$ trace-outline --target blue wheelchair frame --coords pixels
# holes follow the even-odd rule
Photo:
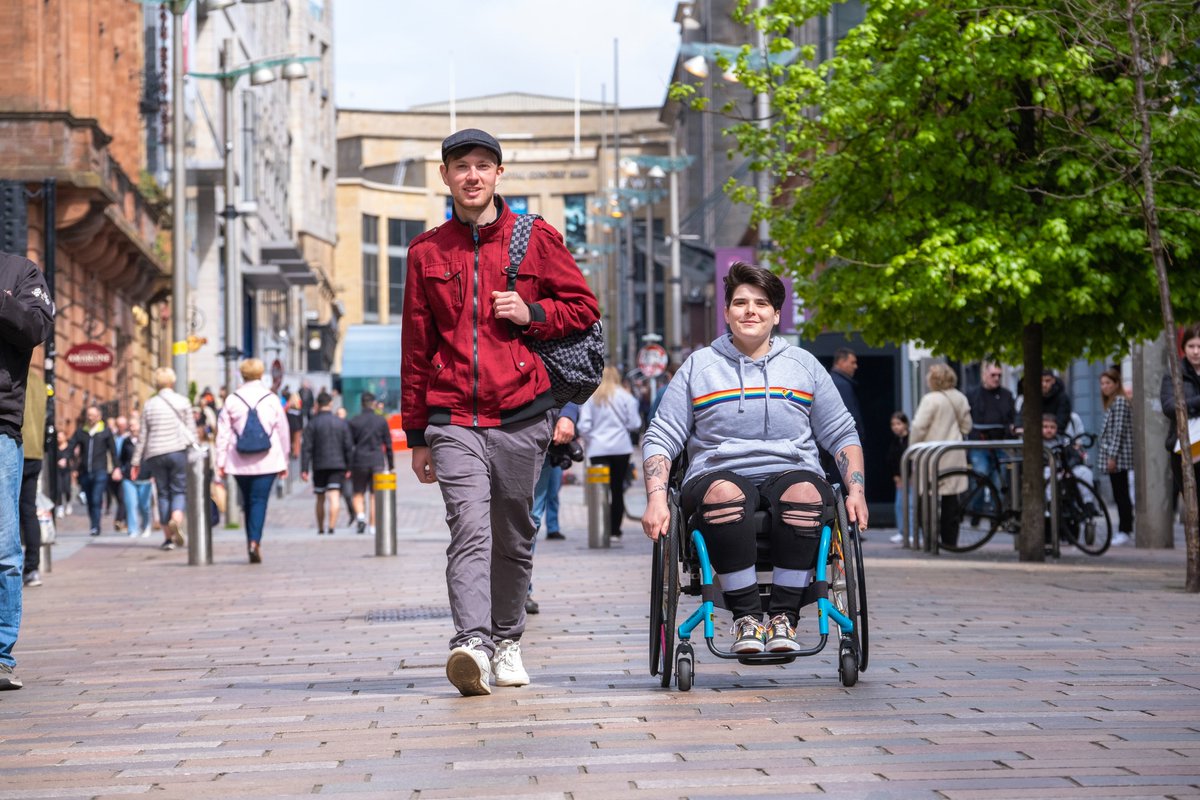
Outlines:
[[[810,649],[780,653],[738,653],[722,650],[715,645],[714,610],[717,590],[713,584],[713,573],[704,538],[699,530],[692,530],[691,537],[699,562],[703,603],[678,627],[679,647],[681,652],[688,653],[691,649],[691,634],[700,623],[704,624],[704,635],[709,651],[720,658],[739,660],[744,663],[787,663],[798,657],[814,655],[824,649],[828,638],[830,617],[837,623],[841,636],[850,636],[854,631],[854,622],[837,610],[827,596],[819,597],[817,603],[819,613],[818,626],[821,641]],[[825,581],[832,534],[829,524],[824,524],[822,528],[814,577],[814,583]]]

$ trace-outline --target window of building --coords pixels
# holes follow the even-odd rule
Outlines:
[[[564,239],[567,247],[573,254],[586,247],[587,237],[587,196],[583,194],[564,195]]]
[[[379,315],[379,217],[371,215],[362,215],[362,290],[363,318],[365,322],[378,322]]]
[[[397,320],[402,313],[409,242],[425,230],[424,222],[419,220],[388,219],[388,302],[389,314]]]

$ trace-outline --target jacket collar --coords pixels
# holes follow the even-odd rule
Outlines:
[[[501,195],[495,194],[493,200],[497,210],[497,218],[484,225],[478,226],[478,230],[481,241],[486,241],[500,236],[505,228],[504,222],[513,215]],[[456,210],[452,210],[451,220],[455,225],[455,229],[464,234],[467,238],[471,238],[471,225],[458,217]]]

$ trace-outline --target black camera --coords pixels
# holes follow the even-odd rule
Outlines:
[[[552,444],[547,451],[551,466],[568,469],[573,462],[581,462],[584,458],[583,448],[576,439],[564,444]]]

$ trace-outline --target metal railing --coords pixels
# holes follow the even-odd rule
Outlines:
[[[925,551],[937,555],[940,551],[939,529],[941,508],[938,488],[942,458],[948,453],[956,451],[989,450],[1013,450],[1020,452],[1024,442],[1015,439],[986,441],[941,441],[923,442],[909,447],[901,457],[902,517],[898,522],[914,520],[915,524],[905,526],[904,546],[910,548],[922,547]],[[1058,503],[1057,470],[1052,468],[1049,472],[1050,535],[1054,554],[1058,555]],[[1009,490],[1006,494],[1014,511],[1020,510],[1020,478],[1021,458],[1013,458],[1008,461],[1009,479]],[[1045,464],[1054,465],[1054,455],[1050,448],[1044,446]],[[917,497],[919,514],[913,514],[910,503]]]

